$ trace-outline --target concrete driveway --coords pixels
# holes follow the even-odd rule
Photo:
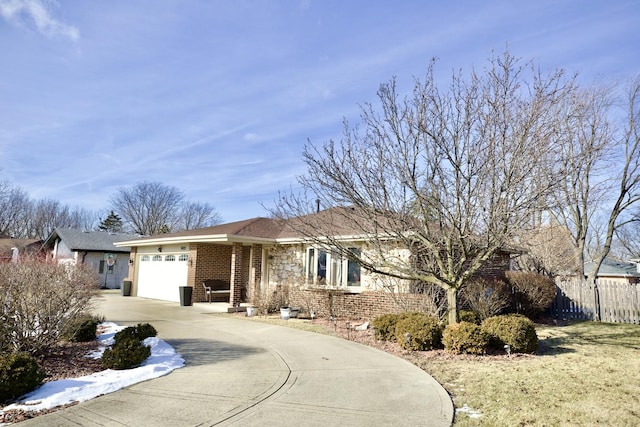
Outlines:
[[[144,382],[45,416],[24,422],[19,425],[66,426],[278,426],[282,425],[321,426],[449,426],[453,418],[453,405],[446,391],[428,374],[406,361],[369,347],[345,340],[298,330],[212,314],[212,307],[205,303],[184,308],[174,303],[124,296],[106,291],[97,302],[96,311],[110,321],[123,325],[149,322],[158,330],[160,338],[172,345],[186,360],[185,366],[166,376]]]

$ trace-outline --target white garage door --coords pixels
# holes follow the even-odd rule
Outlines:
[[[179,302],[179,286],[186,286],[188,269],[187,264],[188,254],[174,254],[162,255],[158,254],[156,255],[142,255],[139,257],[138,282],[137,296],[142,297],[170,301]]]

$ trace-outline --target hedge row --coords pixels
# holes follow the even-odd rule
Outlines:
[[[422,313],[409,312],[398,314],[386,314],[373,319],[372,324],[377,339],[396,341],[403,349],[419,351],[429,350],[443,347],[448,351],[458,354],[485,354],[490,348],[511,353],[534,353],[538,346],[538,340],[533,322],[526,317],[518,314],[496,316],[485,319],[480,325],[467,321],[445,326],[435,318]]]

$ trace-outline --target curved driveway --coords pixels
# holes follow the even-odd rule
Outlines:
[[[181,308],[178,304],[125,296],[106,291],[98,301],[96,312],[110,321],[124,325],[149,322],[159,331],[159,337],[171,344],[185,359],[185,366],[166,376],[144,382],[54,413],[27,421],[20,425],[70,426],[270,426],[291,425],[314,426],[449,426],[453,417],[453,406],[448,394],[432,377],[408,362],[372,348],[341,339],[268,324],[212,315],[207,304]]]

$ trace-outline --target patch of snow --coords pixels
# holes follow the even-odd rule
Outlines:
[[[74,402],[81,402],[92,399],[98,396],[116,391],[137,383],[162,376],[184,366],[184,359],[172,347],[162,340],[155,337],[151,337],[144,340],[144,344],[151,347],[151,355],[142,365],[136,368],[123,370],[107,370],[81,377],[48,382],[24,396],[17,402],[5,407],[4,411],[20,409],[30,411],[37,411],[56,407]],[[87,357],[100,358],[106,347],[113,344],[115,333],[125,328],[114,323],[106,322],[101,325],[103,332],[98,338],[102,345],[97,351],[91,353]]]
[[[479,410],[475,410],[471,408],[466,404],[465,404],[460,408],[456,408],[455,413],[456,411],[456,414],[460,413],[464,413],[465,414],[470,418],[479,418],[483,415],[482,414]]]
[[[364,331],[368,329],[369,327],[369,322],[366,322],[356,327],[355,330],[360,331]]]

